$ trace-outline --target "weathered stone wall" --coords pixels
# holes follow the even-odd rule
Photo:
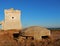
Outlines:
[[[20,19],[21,15],[21,11],[19,10],[14,10],[13,8],[11,9],[5,9],[4,12],[5,17],[3,23],[2,22],[2,27],[4,30],[13,29],[21,29],[22,28],[21,21],[21,17]]]

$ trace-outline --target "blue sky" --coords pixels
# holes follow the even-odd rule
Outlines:
[[[17,9],[22,11],[21,20],[22,20],[22,24],[23,28],[26,27],[33,26],[37,26],[50,27],[60,27],[60,0],[0,0],[0,21],[4,20],[4,9],[8,9],[12,8]]]

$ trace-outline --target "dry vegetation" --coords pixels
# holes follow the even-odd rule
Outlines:
[[[17,36],[13,36],[13,34],[12,32],[11,34],[12,30],[10,31],[0,31],[0,46],[60,46],[60,36],[59,38],[60,34],[60,31],[51,31],[51,37],[49,38],[42,39],[41,41],[39,40],[34,40],[34,38],[32,37],[24,37],[19,34],[22,32],[20,32],[15,35],[19,35]],[[13,33],[14,31],[15,31],[14,29]]]

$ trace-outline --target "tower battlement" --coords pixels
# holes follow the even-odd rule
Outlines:
[[[14,10],[13,8],[9,9],[5,9],[4,11],[7,13],[20,13],[22,11],[18,10]]]

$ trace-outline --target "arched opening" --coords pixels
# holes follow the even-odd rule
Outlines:
[[[42,39],[46,39],[50,37],[48,36],[42,36],[41,35]]]
[[[14,33],[13,36],[13,38],[18,38],[19,37],[19,33]]]

